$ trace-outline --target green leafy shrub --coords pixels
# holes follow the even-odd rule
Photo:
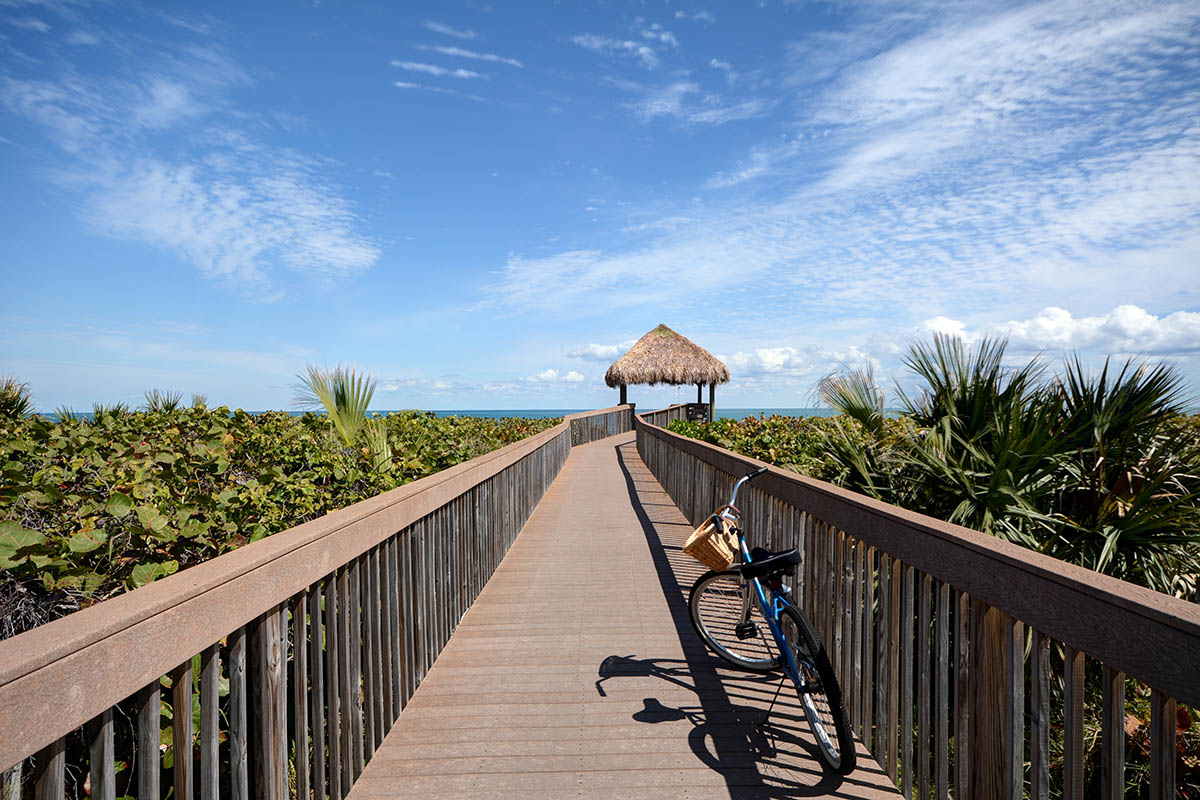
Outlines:
[[[322,414],[253,413],[196,407],[133,413],[124,408],[103,408],[92,418],[0,417],[0,614],[6,621],[0,635],[8,636],[109,596],[142,585],[250,542],[490,451],[557,424],[559,419],[440,418],[431,412],[409,411],[373,417],[366,433],[346,444]]]
[[[826,437],[836,431],[854,441],[865,440],[866,436],[860,424],[846,417],[789,417],[773,415],[771,417],[751,416],[738,420],[723,418],[712,422],[676,420],[668,425],[671,431],[707,442],[806,475],[826,480],[834,480],[842,470],[842,465],[827,452]]]

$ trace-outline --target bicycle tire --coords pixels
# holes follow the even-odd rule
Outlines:
[[[748,619],[742,619],[744,603],[743,593],[751,588],[736,569],[721,571],[710,571],[700,576],[692,586],[689,596],[689,613],[694,628],[710,650],[733,666],[752,671],[769,672],[779,667],[779,661],[771,645],[772,636],[762,614],[756,597],[750,596]],[[738,639],[734,627],[743,620],[755,623],[757,636],[749,639]]]
[[[826,651],[806,618],[794,608],[786,607],[780,615],[781,630],[797,664],[803,684],[796,687],[798,696],[817,743],[822,760],[832,771],[842,775],[848,774],[855,768],[856,760],[855,746],[841,690]]]

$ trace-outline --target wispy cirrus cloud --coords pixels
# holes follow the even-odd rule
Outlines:
[[[686,125],[705,126],[721,125],[731,122],[759,117],[769,112],[776,105],[771,101],[760,98],[752,98],[738,102],[728,103],[718,95],[703,91],[699,84],[689,81],[680,81],[661,87],[641,87],[630,82],[620,82],[622,86],[641,92],[642,97],[628,105],[635,115],[645,123],[658,118],[668,118]]]
[[[485,79],[487,76],[473,71],[459,68],[451,69],[419,62],[409,62],[393,60],[391,66],[410,71],[423,73],[439,77],[451,77],[461,79]]]
[[[712,13],[704,9],[690,13],[681,10],[677,10],[674,15],[675,19],[688,20],[703,23],[706,27],[716,22],[716,17]]]
[[[334,279],[367,269],[378,259],[380,247],[361,233],[362,221],[328,173],[328,163],[261,140],[255,131],[269,123],[232,102],[231,89],[253,85],[247,74],[215,41],[201,34],[199,39],[163,50],[116,47],[111,69],[83,71],[67,59],[23,73],[13,66],[0,71],[0,102],[12,112],[39,125],[67,158],[51,174],[55,181],[80,193],[83,219],[95,232],[171,251],[209,275],[265,301],[280,296],[279,269]]]
[[[491,53],[483,53],[472,51],[457,47],[449,46],[418,45],[419,50],[438,53],[444,55],[488,62],[505,64],[511,66],[520,68],[524,65],[518,60]]]
[[[496,101],[473,93],[465,92],[450,88],[441,86],[434,86],[408,81],[394,81],[392,85],[397,88],[407,90],[416,90],[438,94],[442,94],[459,97],[482,103],[495,103]]]
[[[48,23],[41,19],[32,17],[25,17],[23,18],[11,18],[6,21],[8,24],[18,28],[35,31],[41,33],[46,33],[50,31],[52,26]]]
[[[464,40],[473,40],[479,38],[479,34],[475,31],[467,29],[458,29],[446,24],[435,21],[425,21],[422,26],[433,32]]]
[[[572,37],[571,41],[581,47],[589,51],[605,55],[615,55],[636,58],[646,69],[653,69],[658,67],[660,63],[659,57],[653,46],[645,42],[640,42],[632,40],[624,40],[592,34],[585,34]]]
[[[754,145],[741,163],[707,180],[707,203],[655,204],[660,218],[687,216],[697,224],[670,229],[622,250],[578,250],[534,258],[512,256],[489,294],[495,301],[518,306],[586,285],[590,297],[609,293],[648,307],[664,300],[654,283],[661,279],[696,288],[684,301],[695,310],[721,306],[703,293],[724,275],[766,282],[785,314],[841,314],[876,308],[889,319],[921,319],[938,310],[1010,316],[1069,291],[1081,308],[1111,307],[1117,297],[1156,313],[1200,304],[1194,255],[1200,242],[1200,167],[1200,85],[1200,8],[1188,3],[1122,4],[1054,2],[1000,9],[980,5],[955,16],[907,14],[897,27],[864,26],[846,34],[845,60],[830,68],[832,83],[816,84],[802,76],[806,64],[794,63],[797,79],[786,82],[795,133],[781,146],[777,137]],[[629,107],[643,120],[678,120],[698,126],[764,113],[763,105],[704,105],[708,94],[686,78],[658,88],[613,82],[642,96]],[[602,304],[569,307],[571,313],[604,313]],[[734,197],[719,193],[734,185],[753,193]],[[1163,287],[1170,287],[1172,308],[1163,309]]]

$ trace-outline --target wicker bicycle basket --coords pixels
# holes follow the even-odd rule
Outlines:
[[[732,564],[737,545],[728,521],[721,519],[719,530],[712,518],[711,516],[691,534],[682,551],[714,570],[724,570]]]

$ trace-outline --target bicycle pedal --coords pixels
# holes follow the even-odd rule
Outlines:
[[[744,640],[756,638],[758,634],[757,627],[754,622],[744,622],[735,626],[735,634],[739,640]]]

